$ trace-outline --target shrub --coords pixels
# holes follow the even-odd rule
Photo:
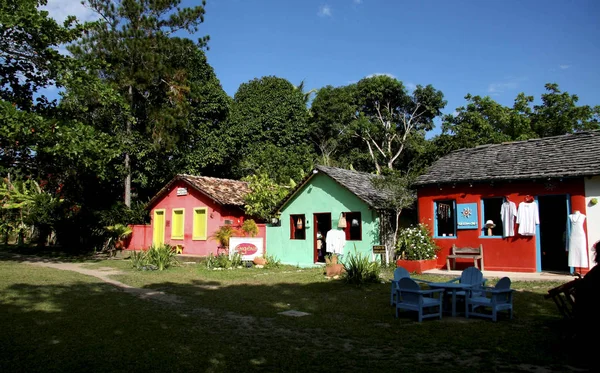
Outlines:
[[[144,269],[149,266],[152,266],[159,270],[163,270],[176,265],[179,263],[176,258],[176,252],[172,246],[165,244],[164,245],[152,246],[145,251],[133,252],[130,256],[130,261],[132,262],[132,266],[137,269]]]
[[[436,245],[431,236],[427,227],[423,224],[419,224],[419,225],[406,228],[400,231],[395,249],[396,255],[399,259],[410,260],[421,260],[436,259],[440,249]]]
[[[365,283],[371,283],[380,282],[379,277],[381,269],[379,262],[374,262],[370,260],[370,255],[356,252],[356,247],[354,253],[349,253],[345,259],[343,264],[345,272],[344,278],[346,282],[357,285],[361,285]]]
[[[145,266],[147,265],[146,257],[146,253],[143,251],[135,251],[133,252],[132,252],[129,258],[132,264],[133,268],[140,270]]]
[[[269,269],[278,268],[281,266],[281,261],[275,256],[270,255],[266,255],[265,258],[266,261],[265,268]]]
[[[208,269],[223,268],[221,269],[236,267],[242,265],[241,255],[237,253],[234,254],[231,260],[229,258],[227,254],[220,254],[216,256],[211,253],[208,257],[206,263]]]

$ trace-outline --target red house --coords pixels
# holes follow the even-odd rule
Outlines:
[[[205,256],[211,253],[217,254],[219,243],[210,236],[223,225],[230,225],[234,227],[239,227],[247,217],[244,212],[244,196],[250,191],[247,183],[240,181],[201,176],[195,176],[182,174],[175,177],[156,194],[150,201],[147,208],[151,215],[151,225],[147,226],[141,225],[134,226],[134,231],[127,248],[135,250],[144,249],[153,244],[160,244],[164,243],[183,248],[182,254],[188,254]],[[258,237],[262,237],[264,248],[265,224],[259,224],[259,232]]]
[[[435,241],[442,250],[437,262],[438,269],[444,267],[452,247],[483,247],[484,270],[499,271],[538,272],[547,271],[587,273],[594,264],[593,244],[600,239],[600,230],[591,228],[600,225],[600,204],[596,204],[600,196],[600,131],[589,131],[569,135],[483,146],[455,151],[435,162],[427,173],[417,179],[419,221],[429,226]],[[464,260],[459,266],[473,265],[473,261]],[[516,211],[517,218],[510,211],[511,201]],[[571,220],[580,214],[584,217]]]

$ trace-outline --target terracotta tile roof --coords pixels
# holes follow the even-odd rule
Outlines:
[[[276,211],[280,211],[283,206],[305,185],[306,185],[313,176],[320,172],[327,175],[336,182],[348,190],[371,207],[375,209],[384,209],[387,195],[385,191],[376,189],[373,185],[372,180],[380,176],[372,174],[333,167],[319,165],[310,173],[296,186],[276,208]]]
[[[221,205],[225,205],[244,206],[244,198],[250,191],[249,187],[247,182],[203,176],[199,176],[180,174],[175,177],[156,194],[150,201],[148,206],[153,205],[161,196],[165,194],[176,181],[182,180],[196,190],[206,195]]]
[[[600,175],[600,131],[586,131],[572,134],[498,144],[487,145],[454,151],[436,161],[427,172],[419,177],[415,184],[422,185],[461,182],[489,181],[573,177]]]

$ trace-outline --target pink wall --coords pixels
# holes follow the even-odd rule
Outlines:
[[[529,182],[497,183],[493,186],[487,183],[469,185],[465,184],[421,187],[418,191],[418,201],[419,221],[427,225],[433,233],[434,215],[434,201],[447,199],[454,200],[458,203],[480,203],[482,198],[507,196],[517,205],[524,200],[525,195],[537,196],[546,195],[569,194],[571,203],[571,212],[575,210],[586,211],[584,187],[583,179],[556,181],[556,188],[550,191],[546,189],[543,183]],[[481,232],[478,228],[473,230],[457,230],[457,236],[440,238],[435,239],[436,244],[442,249],[437,262],[438,268],[445,267],[447,254],[449,256],[453,243],[459,247],[483,245],[485,270],[500,271],[536,272],[537,251],[536,246],[536,237],[526,237],[517,235],[509,238],[480,238]],[[578,272],[585,273],[588,269],[576,268]],[[478,221],[481,221],[481,209],[478,208]],[[458,261],[457,268],[461,264],[465,265],[468,261]],[[515,230],[519,229],[516,224]]]
[[[233,228],[240,227],[246,218],[242,209],[235,207],[224,207],[205,195],[197,191],[183,181],[175,182],[168,192],[154,205],[150,206],[151,226],[134,226],[134,234],[127,249],[135,249],[146,248],[152,245],[154,210],[159,209],[165,209],[165,243],[172,245],[183,245],[183,254],[207,256],[211,253],[217,255],[218,242],[210,238],[219,227],[225,224],[226,219],[233,220]],[[199,207],[208,207],[207,240],[192,240],[193,224],[193,209]],[[184,208],[184,239],[171,239],[171,231],[172,209]],[[263,248],[265,244],[266,228],[265,224],[258,224],[259,230],[257,237],[263,238]],[[179,187],[187,188],[188,194],[184,196],[177,196],[177,191]]]
[[[132,230],[132,234],[129,239],[126,243],[126,248],[129,250],[139,250],[144,249],[152,245],[152,230],[151,225],[131,225]]]

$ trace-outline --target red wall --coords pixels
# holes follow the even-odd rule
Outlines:
[[[235,207],[224,207],[205,195],[195,190],[183,181],[178,181],[172,185],[169,191],[151,207],[150,213],[152,221],[150,226],[134,226],[134,233],[127,248],[136,250],[149,247],[152,243],[154,210],[159,209],[165,209],[165,243],[172,245],[183,245],[183,254],[207,256],[211,253],[217,255],[218,242],[209,237],[221,226],[225,224],[226,219],[233,220],[233,226],[239,228],[246,218],[242,209]],[[208,217],[207,240],[192,240],[193,224],[193,209],[199,207],[208,207]],[[184,239],[171,239],[171,230],[172,210],[178,208],[184,208]],[[266,228],[265,224],[259,224],[259,233],[257,237],[263,238],[263,247],[265,247]],[[176,190],[180,187],[187,188],[188,194],[184,196],[177,196]]]
[[[518,207],[519,203],[524,201],[526,195],[536,196],[547,195],[570,194],[571,211],[577,210],[586,211],[584,184],[583,179],[569,179],[562,181],[553,182],[555,188],[549,192],[544,183],[536,182],[509,182],[498,183],[464,184],[433,186],[422,187],[418,191],[418,203],[419,221],[427,225],[434,232],[434,201],[447,199],[456,201],[456,203],[478,203],[478,221],[481,222],[481,198],[508,196]],[[446,267],[446,256],[450,254],[452,245],[455,244],[459,247],[483,245],[484,263],[485,270],[498,271],[536,272],[536,237],[524,237],[516,234],[519,225],[515,224],[515,236],[507,238],[481,238],[481,229],[457,230],[457,237],[439,238],[434,239],[441,250],[437,262],[438,268]],[[466,259],[457,261],[457,269],[462,262],[464,267],[473,264]],[[577,272],[584,273],[588,270],[575,268]]]

